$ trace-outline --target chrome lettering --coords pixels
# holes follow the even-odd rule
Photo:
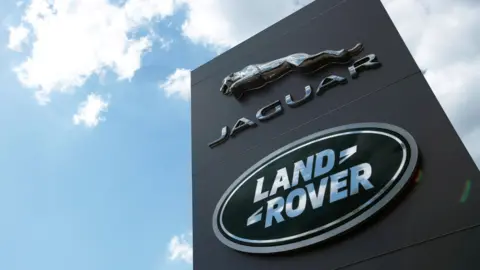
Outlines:
[[[286,166],[277,170],[275,177],[270,190],[264,189],[265,177],[257,179],[253,203],[260,203],[270,198],[266,203],[265,215],[263,214],[264,205],[247,218],[246,226],[250,226],[259,222],[265,216],[265,222],[264,224],[265,228],[272,226],[274,222],[279,223],[283,222],[287,218],[293,219],[301,215],[306,211],[307,203],[309,202],[313,211],[324,206],[326,195],[328,189],[328,202],[333,203],[359,193],[361,189],[365,191],[375,188],[370,181],[372,174],[372,166],[368,163],[362,163],[324,177],[320,179],[319,176],[328,174],[333,168],[336,162],[335,153],[332,149],[326,149],[314,155],[311,155],[304,159],[294,162],[292,167],[290,167],[292,177],[290,182],[289,173]],[[338,152],[339,159],[337,165],[342,164],[357,152],[357,145]],[[297,187],[286,194],[285,195],[274,197],[281,188],[284,191],[289,191],[293,187]],[[300,175],[304,181],[300,183]]]
[[[348,175],[348,170],[344,170],[331,176],[330,179],[330,203],[346,198],[348,196],[348,192],[346,189],[342,190],[340,190],[346,187],[347,187],[347,183],[346,178]]]
[[[286,168],[282,168],[277,171],[276,177],[272,186],[271,192],[270,192],[269,196],[272,196],[276,194],[277,190],[281,187],[286,191],[287,190],[291,187],[288,175],[287,170]]]
[[[305,85],[305,94],[303,98],[299,100],[295,101],[293,101],[292,97],[290,94],[286,96],[285,97],[285,101],[288,106],[292,108],[295,108],[300,106],[306,103],[312,99],[313,97],[312,93],[313,93],[311,88],[308,84],[306,87]]]
[[[256,117],[259,121],[267,121],[272,119],[278,116],[283,113],[283,108],[279,99],[276,101],[262,108],[257,112]]]
[[[297,188],[289,193],[286,200],[286,213],[288,217],[293,218],[298,216],[302,214],[306,208],[307,198],[305,189],[301,188]],[[293,203],[295,198],[297,198],[298,196],[298,204],[296,208],[293,207]]]
[[[321,179],[319,187],[317,193],[315,190],[314,184],[312,183],[307,185],[306,188],[307,189],[311,205],[313,209],[316,209],[322,206],[323,204],[325,194],[327,185],[328,183],[329,177],[324,177],[326,178]]]
[[[303,160],[298,161],[294,163],[294,169],[291,186],[293,187],[297,185],[298,184],[300,175],[301,175],[304,181],[307,182],[311,180],[312,176],[314,157],[313,155],[307,158],[307,165],[304,164]]]
[[[213,148],[227,141],[229,136],[228,132],[229,130],[228,126],[224,126],[221,131],[221,135],[219,139],[216,140],[209,144],[209,147],[212,148]]]
[[[327,91],[339,85],[346,84],[348,83],[347,79],[343,77],[335,75],[330,75],[322,80],[317,88],[316,93],[316,95],[321,95],[325,93]]]
[[[335,154],[333,150],[329,149],[328,149],[316,154],[315,167],[314,177],[317,178],[315,177],[321,176],[329,172],[334,167],[335,163]],[[324,162],[324,161],[326,157],[326,162]]]
[[[281,197],[277,197],[267,202],[267,208],[266,215],[265,228],[267,228],[271,226],[274,218],[277,223],[280,223],[284,221],[284,219],[282,215],[282,212],[284,208],[285,200]]]
[[[370,54],[360,59],[353,63],[353,65],[348,68],[349,71],[352,78],[354,79],[358,78],[360,72],[366,71],[367,70],[379,68],[381,65],[380,61],[379,63],[375,54]]]
[[[237,121],[232,130],[230,136],[233,137],[234,137],[239,133],[247,129],[252,127],[256,127],[256,123],[248,119],[243,117],[244,118],[241,118]]]
[[[350,195],[358,194],[360,184],[365,190],[369,190],[375,187],[370,183],[369,178],[370,178],[372,174],[372,170],[371,165],[367,163],[364,163],[351,168],[350,169],[351,176],[350,187]]]
[[[264,177],[263,177],[259,179],[258,178],[257,182],[254,199],[254,203],[255,203],[262,200],[266,199],[268,196],[268,191],[266,191],[262,192],[263,185],[264,179]]]

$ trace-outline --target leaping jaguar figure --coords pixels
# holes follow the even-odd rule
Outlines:
[[[324,68],[333,64],[347,64],[351,62],[354,56],[358,55],[363,49],[363,45],[359,43],[349,50],[342,49],[337,51],[331,50],[327,50],[311,55],[304,53],[297,53],[278,59],[266,63],[249,65],[241,70],[233,73],[224,78],[220,91],[226,95],[232,95],[237,99],[241,99],[246,92],[262,88],[268,84],[279,79],[293,71],[297,71],[301,73],[308,74],[315,73]]]

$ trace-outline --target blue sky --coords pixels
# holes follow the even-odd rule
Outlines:
[[[130,0],[118,2],[78,0],[57,1],[53,6],[42,6],[45,0],[24,1],[0,1],[0,81],[0,125],[3,131],[0,135],[0,269],[11,270],[107,270],[140,269],[144,270],[191,269],[191,190],[189,81],[188,70],[193,69],[311,1],[295,0],[236,1],[232,0]],[[426,77],[472,155],[480,161],[479,94],[480,41],[473,37],[478,36],[480,4],[465,0],[384,0],[386,7],[420,66],[428,69]],[[262,16],[251,17],[248,6],[253,2]],[[456,40],[464,40],[463,44],[451,44]]]
[[[215,55],[205,48],[191,45],[174,30],[168,31],[163,24],[155,25],[164,35],[175,39],[175,44],[168,52],[161,49],[159,44],[153,44],[151,50],[143,59],[142,66],[129,81],[116,82],[114,74],[108,74],[103,83],[94,75],[72,93],[62,94],[53,92],[50,103],[42,107],[34,97],[34,90],[21,86],[12,68],[23,61],[28,52],[16,53],[7,48],[8,34],[5,24],[19,21],[22,11],[12,3],[1,2],[0,17],[5,19],[0,36],[0,60],[0,77],[4,85],[0,89],[0,124],[4,131],[0,136],[0,162],[2,170],[0,181],[0,269],[80,269],[190,269],[191,265],[185,262],[168,260],[168,245],[173,235],[187,234],[191,229],[191,184],[189,102],[178,98],[167,98],[158,86],[159,81],[175,70],[178,64],[188,68],[195,67]],[[104,116],[106,120],[93,127],[73,124],[72,119],[78,106],[90,92],[110,97],[108,111]],[[177,24],[183,15],[179,15],[171,21]]]

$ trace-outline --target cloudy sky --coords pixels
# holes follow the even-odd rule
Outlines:
[[[124,270],[131,269],[154,270],[170,269],[183,270],[192,268],[191,221],[190,106],[190,86],[189,71],[272,24],[313,0],[36,0],[27,1],[5,0],[0,2],[0,79],[2,83],[0,90],[0,162],[2,170],[0,176],[0,269],[17,270]],[[419,65],[427,70],[426,77],[471,154],[480,163],[480,54],[480,2],[476,0],[382,0]]]

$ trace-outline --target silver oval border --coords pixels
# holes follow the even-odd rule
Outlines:
[[[262,254],[283,252],[297,249],[321,242],[349,230],[366,220],[385,206],[389,202],[400,192],[411,177],[416,167],[418,160],[418,147],[412,135],[402,128],[389,124],[372,122],[370,123],[358,123],[345,125],[317,132],[295,141],[275,151],[262,159],[252,166],[233,182],[224,193],[218,202],[214,211],[212,223],[214,232],[216,236],[222,243],[231,248],[242,252]],[[250,174],[270,160],[292,148],[310,141],[318,137],[322,137],[329,134],[359,128],[379,128],[393,131],[401,135],[406,141],[411,152],[411,156],[406,169],[401,178],[387,194],[367,210],[358,216],[346,223],[338,227],[319,235],[292,243],[282,245],[263,247],[255,247],[243,245],[233,242],[223,236],[218,227],[218,218],[220,209],[227,198],[234,189]]]
[[[247,244],[266,244],[289,241],[294,240],[298,238],[302,238],[328,228],[346,220],[355,215],[359,212],[367,208],[387,191],[392,185],[396,183],[401,171],[406,167],[405,165],[407,154],[406,146],[400,138],[384,131],[377,131],[371,128],[366,128],[353,131],[347,131],[339,132],[326,136],[322,136],[301,144],[297,145],[267,161],[257,168],[240,182],[230,193],[222,204],[219,215],[220,220],[221,230],[231,238],[240,242],[243,242]],[[246,183],[250,180],[252,176],[273,162],[291,153],[315,143],[337,137],[354,134],[368,134],[379,134],[390,138],[396,141],[401,146],[403,154],[400,165],[392,178],[371,198],[356,209],[337,219],[327,224],[305,232],[287,237],[265,240],[255,240],[238,237],[226,229],[222,219],[224,212],[226,206],[235,193]]]

